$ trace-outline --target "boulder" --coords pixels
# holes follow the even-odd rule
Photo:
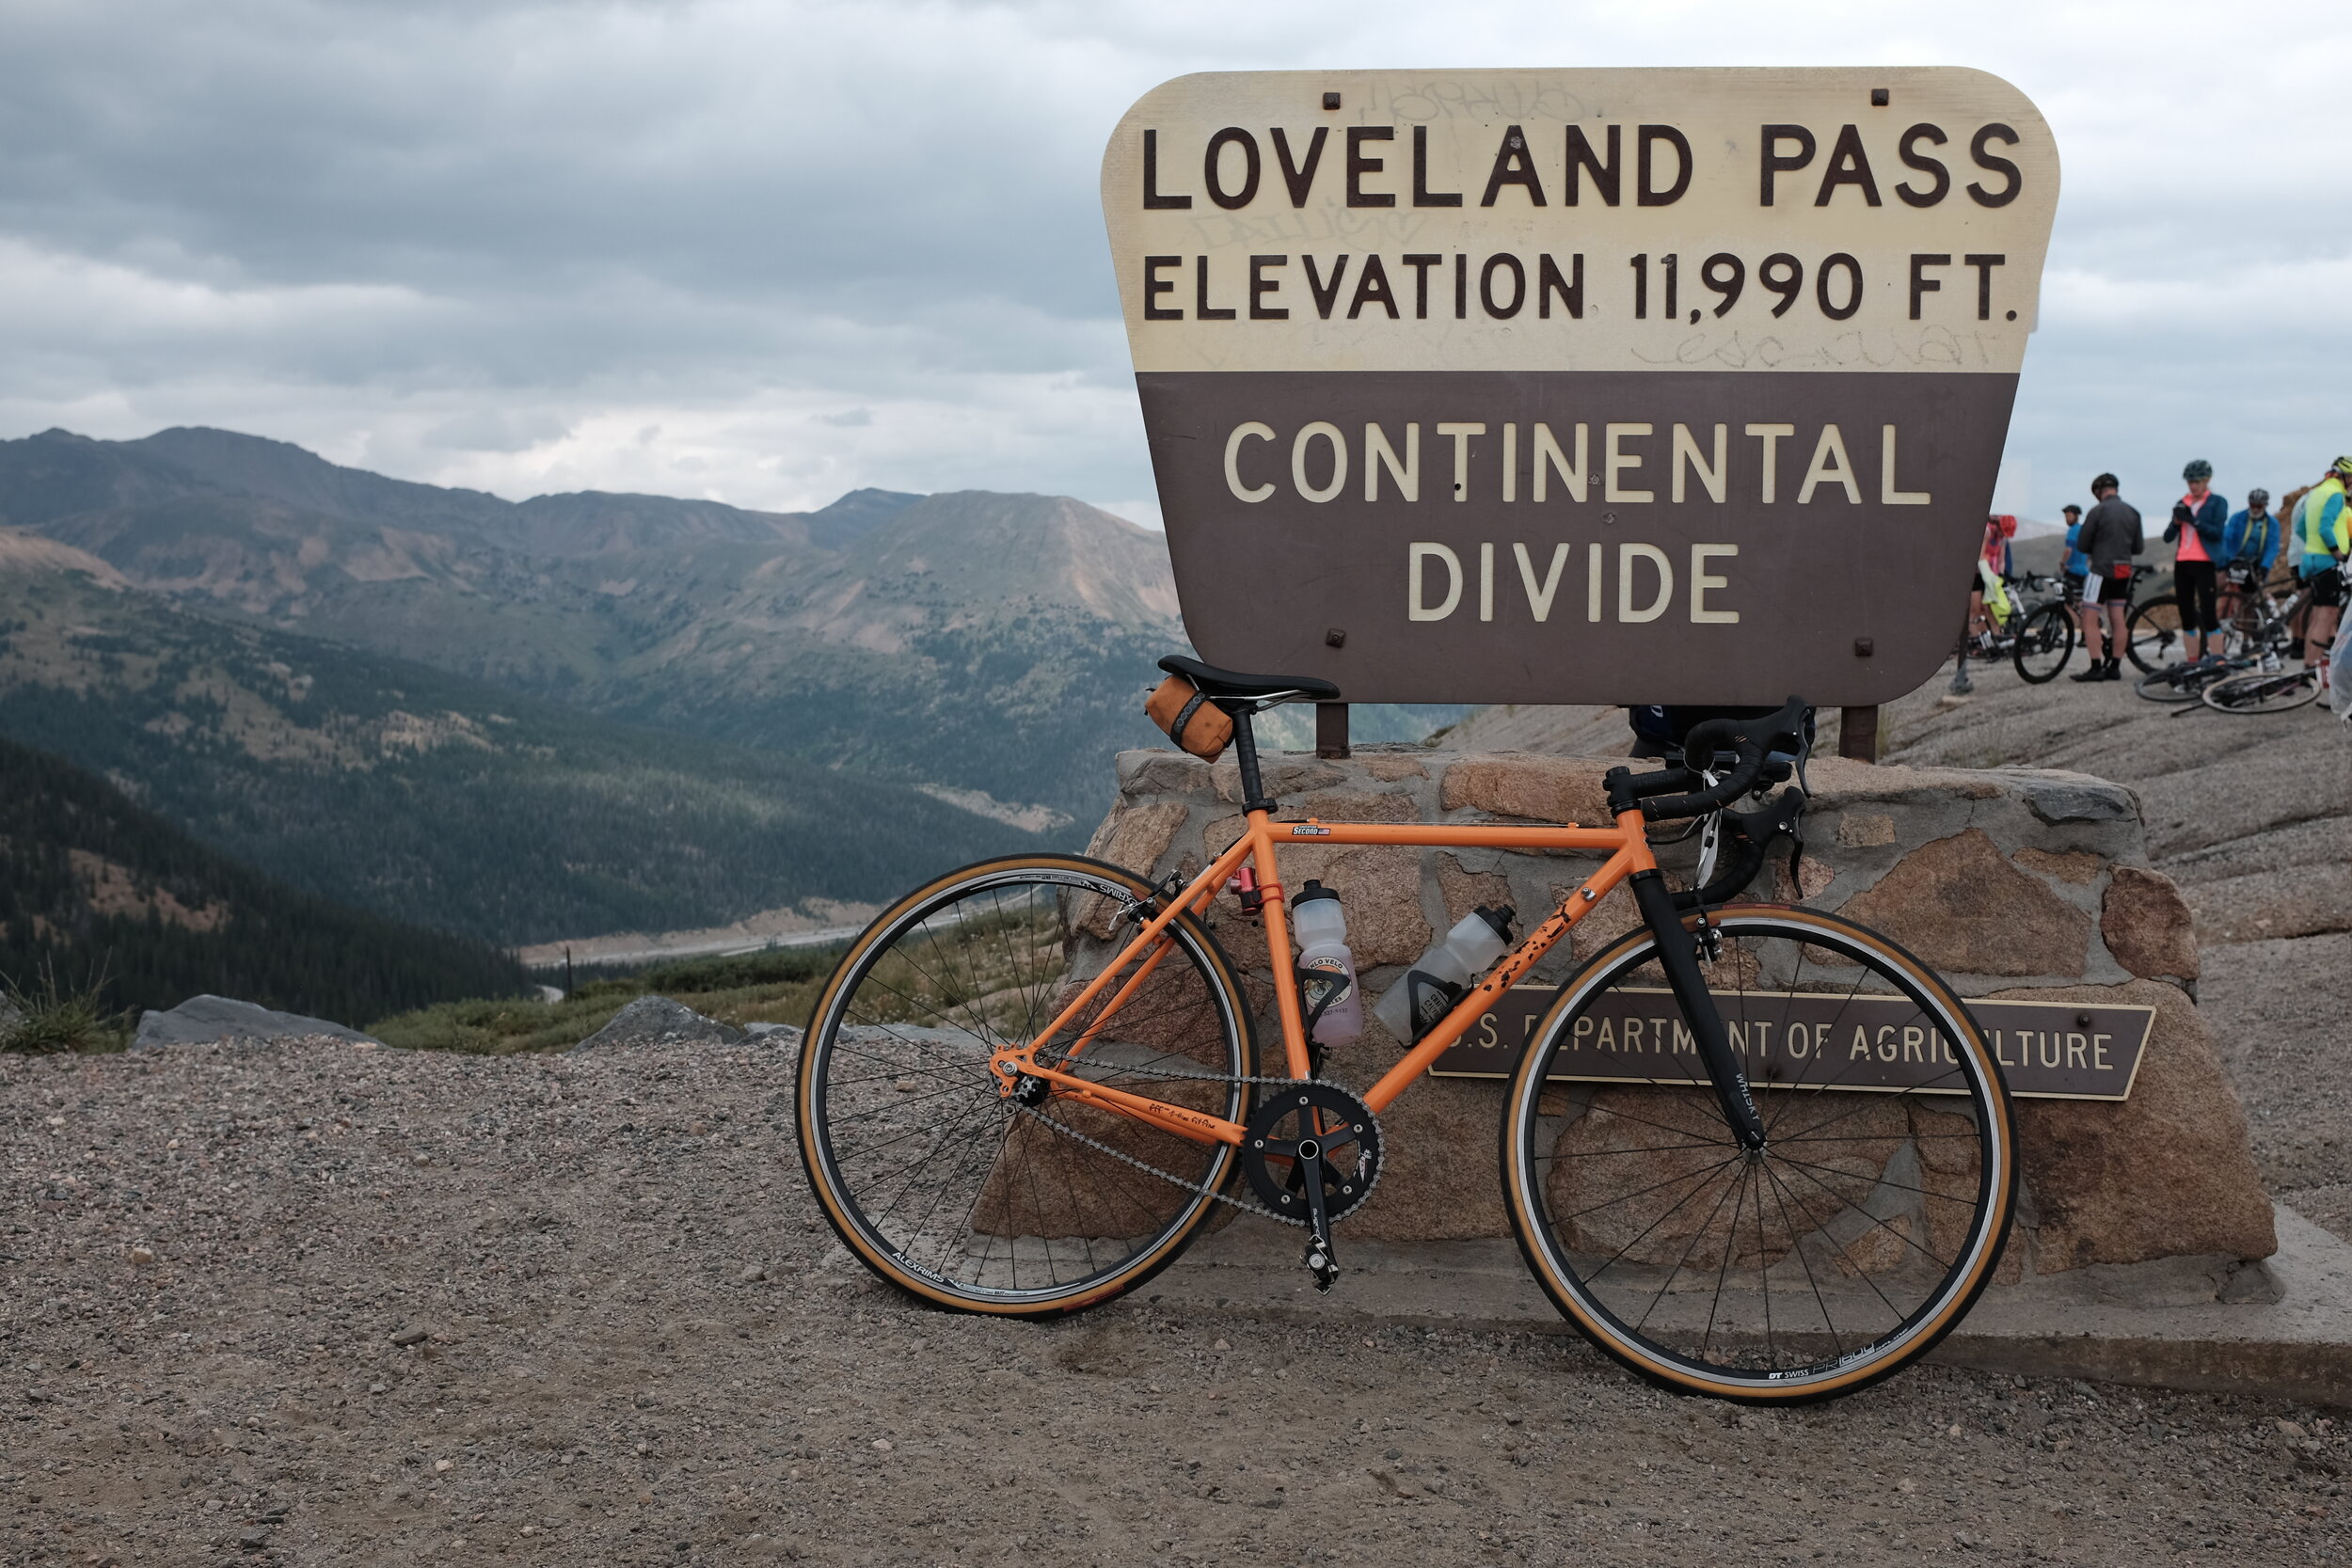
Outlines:
[[[2176,987],[2138,979],[2112,988],[2084,987],[1995,992],[1996,996],[2044,1001],[2153,1005],[2157,1013],[2129,1099],[2120,1102],[2021,1099],[2016,1101],[2021,1170],[2038,1222],[2032,1240],[2037,1271],[2050,1273],[2089,1265],[2131,1263],[2184,1255],[2222,1255],[2241,1259],[2267,1258],[2277,1247],[2272,1208],[2250,1152],[2245,1115],[2195,1005]]]
[[[2052,826],[2132,820],[2138,815],[2135,797],[2123,786],[2079,775],[2045,774],[2026,784],[2025,795],[2027,807],[2039,820]]]
[[[1153,865],[1165,852],[1189,814],[1183,803],[1162,801],[1135,807],[1118,806],[1098,829],[1085,851],[1089,857],[1104,860],[1149,878]]]
[[[1449,928],[1478,907],[1511,908],[1513,898],[1509,877],[1500,872],[1471,872],[1464,868],[1454,854],[1441,854],[1436,858],[1438,880]],[[1525,919],[1516,929],[1524,932]]]
[[[572,1047],[574,1052],[686,1043],[733,1044],[745,1038],[744,1032],[698,1013],[669,998],[649,995],[638,998],[626,1006],[601,1029]]]
[[[1496,1172],[1502,1097],[1491,1083],[1424,1076],[1379,1116],[1384,1149],[1381,1179],[1364,1209],[1345,1221],[1345,1235],[1380,1242],[1412,1242],[1507,1236],[1511,1233]],[[1401,1049],[1370,1016],[1360,1040],[1332,1052],[1324,1075],[1361,1091],[1377,1080],[1402,1054]]]
[[[2088,912],[2065,901],[2040,879],[2019,870],[1981,829],[1971,828],[1961,833],[1931,842],[1903,857],[1884,877],[1843,904],[1839,912],[1891,936],[1934,968],[1972,974],[2080,976],[2084,972],[2093,925]]]
[[[2102,938],[2117,960],[2135,975],[2196,980],[2200,974],[2200,957],[2191,911],[2174,882],[2161,872],[2120,865],[2113,870],[2104,899],[2100,927]]]
[[[269,1009],[254,1004],[207,994],[195,997],[169,1010],[149,1010],[141,1017],[131,1048],[135,1050],[171,1045],[208,1044],[236,1038],[269,1039],[321,1037],[356,1043],[380,1045],[373,1037],[327,1021]]]
[[[2012,858],[2017,864],[2069,884],[2086,886],[2095,881],[2102,863],[2096,855],[2081,850],[2050,851],[2029,847],[2018,850]]]
[[[1618,759],[1585,759],[1518,754],[1495,756],[1470,755],[1453,761],[1445,769],[1441,786],[1441,806],[1446,811],[1467,808],[1492,815],[1558,824],[1606,825],[1611,821],[1603,779],[1610,768],[1623,765]]]

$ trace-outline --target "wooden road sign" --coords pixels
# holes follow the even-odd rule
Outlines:
[[[2058,195],[2058,156],[2032,103],[1999,78],[1965,69],[1841,69],[1210,73],[1167,82],[1137,102],[1112,135],[1102,170],[1106,220],[1186,627],[1203,658],[1232,668],[1325,676],[1353,701],[1597,702],[1880,704],[1913,689],[1950,652],[1999,462]]]

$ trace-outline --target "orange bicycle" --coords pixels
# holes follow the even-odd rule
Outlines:
[[[1318,1286],[1337,1275],[1332,1227],[1370,1198],[1383,1165],[1379,1116],[1616,885],[1628,884],[1643,919],[1570,976],[1530,1034],[1502,1116],[1502,1175],[1517,1239],[1541,1286],[1585,1337],[1629,1370],[1680,1391],[1767,1403],[1820,1399],[1862,1388],[1923,1354],[1963,1316],[1991,1278],[2008,1232],[2016,1170],[2010,1106],[1998,1066],[1965,1007],[1943,981],[1884,936],[1818,911],[1782,905],[1727,905],[1799,820],[1802,777],[1805,708],[1694,727],[1678,766],[1607,774],[1612,826],[1289,821],[1264,794],[1250,718],[1279,703],[1338,698],[1321,680],[1250,676],[1173,657],[1161,662],[1230,717],[1247,825],[1234,844],[1182,886],[1080,855],[1034,855],[988,862],[947,874],[885,911],[854,942],[816,1003],[802,1049],[796,1094],[801,1151],[815,1192],[842,1242],[875,1273],[919,1298],[953,1308],[1015,1316],[1060,1314],[1106,1302],[1167,1267],[1223,1208],[1301,1225]],[[1549,851],[1597,860],[1557,908],[1362,1090],[1325,1080],[1292,944],[1277,856],[1284,842]],[[1656,863],[1648,822],[1705,819],[1717,847],[1692,890],[1676,891]],[[1241,920],[1262,922],[1271,973],[1245,978],[1220,945],[1211,919],[1228,884],[1243,889]],[[1281,1070],[1261,1073],[1259,1028],[1269,1005]]]

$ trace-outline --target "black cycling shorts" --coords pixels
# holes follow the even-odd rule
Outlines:
[[[2086,578],[2085,574],[2067,573],[2061,575],[2063,599],[2068,606],[2079,606],[2082,602]]]
[[[2344,569],[2339,563],[2306,578],[2306,584],[2312,592],[2312,608],[2341,608],[2345,601]]]

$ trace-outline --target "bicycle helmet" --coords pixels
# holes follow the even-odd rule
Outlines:
[[[2247,493],[2247,500],[2249,506],[2266,506],[2270,499],[2269,491],[2262,487],[2253,487]]]
[[[2183,470],[2183,478],[2186,481],[2193,482],[2201,480],[2210,481],[2213,471],[2211,464],[2202,459],[2189,461]]]
[[[2120,488],[2119,481],[2112,472],[2099,474],[2090,483],[2090,488],[2095,499],[2101,490],[2110,488]]]
[[[2330,471],[2337,475],[2352,479],[2352,455],[2342,455],[2337,458],[2331,466]]]

